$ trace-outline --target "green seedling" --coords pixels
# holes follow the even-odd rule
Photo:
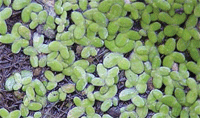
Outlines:
[[[54,76],[54,74],[50,71],[47,70],[47,72],[46,70],[44,74],[45,76],[48,80],[49,82],[48,81],[46,88],[48,89],[46,90],[51,90],[55,88],[56,87],[58,82],[62,81],[65,77],[62,73],[58,74]]]
[[[69,31],[66,32],[66,31],[62,33],[57,33],[56,38],[57,41],[61,41],[62,43],[63,44],[67,46],[69,46],[73,45],[75,41],[74,42],[73,34],[73,30],[69,30]],[[72,27],[71,25],[70,29]]]
[[[95,48],[93,47],[91,47],[87,46],[89,47],[84,47],[82,51],[81,52],[81,57],[83,58],[87,58],[91,55],[92,56],[96,56],[97,54],[97,52]]]
[[[75,85],[73,84],[66,84],[61,87],[61,88],[63,92],[68,93],[73,93],[75,90]]]
[[[33,37],[33,46],[29,46],[27,47],[23,50],[24,54],[29,55],[30,57],[30,62],[33,68],[34,67],[38,67],[38,66],[42,67],[46,66],[47,60],[46,61],[46,56],[42,56],[41,55],[40,60],[37,55],[41,53],[48,53],[50,52],[48,48],[48,45],[47,44],[43,44],[44,40],[44,36],[42,35],[37,34],[39,33],[35,33]]]
[[[119,99],[123,101],[128,101],[129,100],[138,94],[138,92],[133,88],[129,88],[131,89],[124,89],[119,95]]]
[[[12,14],[12,9],[7,7],[8,8],[3,9],[0,13],[0,24],[2,27],[0,30],[0,34],[4,35],[5,33],[6,35],[7,30],[7,26],[5,20],[9,18]]]
[[[55,22],[55,18],[53,16],[49,15],[49,17],[48,15],[45,23],[42,28],[42,33],[46,34],[44,35],[51,39],[55,38],[55,34],[54,30],[56,27]]]
[[[200,4],[198,4],[194,9],[194,15],[197,17],[199,17],[200,15],[198,11],[200,10]]]
[[[158,48],[159,52],[162,54],[163,54],[167,55],[171,53],[175,50],[175,46],[176,44],[175,39],[171,38],[167,40],[165,44],[166,45],[160,45]]]
[[[167,11],[170,10],[171,6],[170,6],[169,2],[160,0],[154,0],[154,2],[155,6],[163,10],[163,11]]]
[[[95,86],[102,86],[106,84],[106,85],[110,86],[114,85],[116,76],[118,76],[119,70],[119,68],[118,67],[114,67],[108,70],[102,65],[104,64],[98,64],[97,67],[97,72],[100,78],[95,78],[91,80],[91,83]]]
[[[34,118],[41,118],[42,117],[42,113],[40,112],[35,112],[34,114]]]
[[[80,4],[78,6],[77,2],[78,4],[77,0],[70,0],[65,2],[62,4],[62,7],[58,6],[57,8],[59,9],[56,11],[60,11],[58,12],[57,13],[61,12],[59,13],[61,13],[62,9],[64,10],[62,11],[67,11],[74,10],[74,11],[78,9],[79,9],[79,6],[82,10],[83,6],[84,8],[88,6],[84,6],[86,5],[88,4],[85,4],[84,0],[78,3]],[[58,4],[60,4],[59,1]]]
[[[44,11],[41,11],[37,14],[33,12],[31,14],[31,19],[32,21],[29,26],[31,28],[29,29],[34,29],[40,24],[41,24],[45,23],[47,19],[47,15],[48,15],[46,10],[42,10]]]
[[[50,93],[49,94],[47,98],[48,98],[48,101],[53,102],[55,102],[59,100],[59,92],[57,91],[53,91]]]
[[[87,0],[83,0],[79,2],[79,6],[82,11],[85,11],[86,10],[88,5],[88,1]]]
[[[12,4],[12,8],[15,10],[21,10],[22,9],[31,3],[31,0],[14,0]]]
[[[84,91],[85,92],[87,96],[90,101],[95,101],[95,98],[93,93],[94,89],[94,86],[92,85],[88,86]]]
[[[121,1],[114,2],[114,1],[109,2],[109,0],[104,0],[106,1],[101,2],[98,7],[98,9],[100,12],[107,13],[106,16],[110,21],[113,21],[117,19],[121,16],[122,12],[122,7],[124,4],[125,3],[121,0]]]
[[[20,107],[21,116],[25,117],[28,116],[29,112],[29,109],[23,104],[21,104]]]
[[[112,85],[114,86],[109,87],[108,91],[104,94],[102,94],[98,91],[94,93],[95,99],[101,101],[106,101],[104,100],[109,99],[113,97],[114,97],[117,92],[117,88],[116,85]]]
[[[35,92],[33,88],[34,87],[30,87],[30,86],[26,88],[26,94],[27,98],[31,101],[31,100],[35,101]]]
[[[28,109],[32,111],[38,111],[38,110],[42,109],[42,105],[39,103],[35,102],[31,102],[28,106]]]
[[[6,109],[2,108],[0,110],[0,116],[3,118],[12,118],[10,117],[15,118],[20,118],[21,114],[22,113],[18,110],[15,110],[9,113]]]
[[[5,86],[6,90],[10,91],[14,90],[18,90],[24,85],[30,84],[32,82],[32,78],[33,74],[29,71],[24,70],[19,73],[15,73],[9,77],[6,81]]]
[[[85,90],[84,89],[90,80],[87,79],[91,77],[88,76],[90,75],[86,73],[86,70],[89,66],[89,62],[85,60],[78,60],[80,61],[76,61],[74,64],[67,68],[63,70],[63,73],[68,76],[71,76],[73,82],[76,83],[76,89],[79,91]]]
[[[76,97],[74,97],[73,102],[74,100],[74,104],[78,107],[75,107],[68,112],[68,117],[73,117],[77,118],[84,114],[86,111],[87,116],[90,117],[88,116],[92,117],[96,117],[99,118],[99,115],[94,113],[96,112],[95,111],[93,107],[92,107],[94,104],[94,102],[89,100],[90,99],[86,99],[82,100],[80,98]]]
[[[59,32],[63,32],[66,26],[67,27],[69,25],[69,21],[65,18],[67,18],[67,12],[64,11],[61,15],[60,18],[56,18],[55,21],[56,24],[58,25],[57,30]]]
[[[63,4],[62,0],[59,0],[55,2],[54,9],[56,14],[61,15],[63,12],[64,11],[62,5]]]
[[[11,0],[1,0],[0,3],[0,8],[3,4],[8,7],[11,3]]]
[[[59,41],[55,41],[51,42],[48,46],[48,49],[52,52],[48,54],[47,57],[47,66],[51,67],[51,70],[60,72],[61,71],[69,65],[73,63],[75,58],[74,52],[68,49],[67,46],[66,46],[60,43],[62,42]]]
[[[113,67],[117,65],[118,65],[120,69],[127,70],[130,68],[130,61],[128,59],[124,58],[122,54],[116,53],[110,53],[106,55],[103,61],[103,63],[104,67],[109,68]]]
[[[80,107],[75,107],[69,111],[67,117],[72,117],[77,118],[84,114],[85,110],[84,108]]]
[[[22,10],[21,17],[23,22],[28,23],[31,19],[31,13],[33,13],[42,11],[43,7],[43,6],[37,3],[30,3],[29,5]],[[25,1],[27,0],[23,0]]]
[[[12,34],[8,34],[1,36],[0,37],[0,42],[7,44],[8,44],[12,43],[11,50],[14,53],[20,53],[18,52],[22,49],[20,48],[24,48],[28,46],[29,45],[29,41],[31,37],[31,33],[29,29],[21,24],[22,23],[16,23],[13,27],[11,33]]]
[[[45,86],[44,85],[40,80],[36,79],[32,82],[32,83],[35,91],[37,95],[38,94],[40,96],[45,96],[46,92],[47,92]]]
[[[136,111],[126,111],[120,114],[120,118],[131,117],[138,117],[138,115],[134,112]]]

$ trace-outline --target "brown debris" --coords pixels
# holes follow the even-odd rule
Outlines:
[[[152,90],[154,89],[153,82],[152,83],[153,78],[152,77],[148,80],[147,85],[147,89],[151,91]]]
[[[175,62],[172,66],[172,70],[174,71],[178,71],[179,69],[178,68],[178,64],[176,63]]]
[[[33,70],[33,75],[36,76],[40,75],[42,71],[42,68],[37,68]]]

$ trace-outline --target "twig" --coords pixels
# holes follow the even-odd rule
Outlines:
[[[51,109],[58,103],[56,101],[48,110],[45,114],[44,112],[45,115],[44,118],[48,115],[50,114],[48,114]]]

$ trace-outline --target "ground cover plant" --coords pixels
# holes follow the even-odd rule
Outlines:
[[[199,118],[200,112],[200,54],[199,50],[200,46],[200,0],[54,0],[0,0],[0,117],[5,118],[95,118],[143,118],[147,117],[158,118]]]

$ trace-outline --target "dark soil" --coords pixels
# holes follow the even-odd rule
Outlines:
[[[17,54],[13,54],[11,51],[11,47],[10,45],[6,45],[0,44],[0,99],[0,107],[3,107],[9,110],[10,111],[15,110],[13,109],[18,109],[19,106],[22,101],[23,96],[23,92],[21,95],[21,92],[15,94],[20,94],[20,96],[22,97],[18,98],[12,93],[14,92],[6,92],[4,88],[4,84],[7,78],[14,72],[20,72],[20,71],[25,69],[28,70],[33,70],[31,66],[30,65],[29,61],[29,57],[24,55],[22,52],[21,52]]]

